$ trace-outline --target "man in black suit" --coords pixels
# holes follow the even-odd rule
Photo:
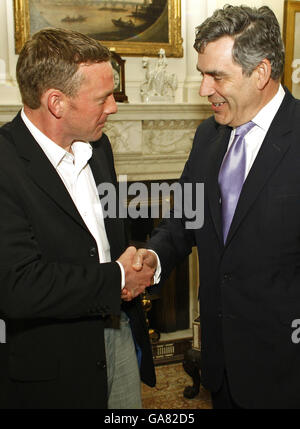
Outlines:
[[[171,269],[191,252],[192,246],[197,246],[201,279],[199,293],[202,336],[202,383],[211,393],[214,408],[298,408],[300,393],[300,342],[298,337],[300,313],[300,104],[280,83],[284,64],[284,49],[277,20],[273,12],[266,6],[259,8],[225,6],[197,28],[195,47],[198,53],[198,69],[202,76],[200,95],[207,96],[215,115],[198,126],[191,152],[179,183],[204,183],[204,226],[199,229],[187,228],[185,217],[166,220],[155,230],[148,247],[155,250],[160,260],[162,281],[167,277]],[[135,260],[141,263],[144,255],[151,259],[151,253],[140,249]],[[184,205],[194,203],[184,198]],[[152,264],[157,263],[152,252]]]
[[[0,256],[0,318],[6,323],[6,343],[0,346],[0,408],[141,408],[140,366],[141,380],[152,386],[156,383],[148,332],[139,295],[151,281],[153,270],[147,268],[139,274],[131,268],[135,247],[128,248],[123,220],[116,218],[105,219],[96,186],[103,183],[117,184],[111,147],[107,137],[102,132],[107,116],[117,111],[113,93],[113,77],[109,51],[94,40],[75,32],[47,28],[37,33],[24,46],[17,63],[17,77],[24,107],[12,121],[0,129],[0,217],[1,233]],[[127,303],[121,303],[121,289],[123,285],[136,299]]]

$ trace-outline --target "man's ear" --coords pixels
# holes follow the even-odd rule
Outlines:
[[[64,94],[59,90],[55,89],[50,89],[45,92],[44,97],[44,102],[46,103],[48,110],[52,114],[58,119],[62,117],[65,107],[66,98]]]
[[[256,68],[255,71],[257,75],[257,81],[256,79],[258,90],[263,90],[270,80],[271,76],[271,71],[272,71],[270,62],[269,60],[265,58],[260,63]]]

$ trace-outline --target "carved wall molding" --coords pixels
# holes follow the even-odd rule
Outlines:
[[[166,130],[174,129],[178,130],[196,128],[202,120],[183,120],[179,119],[181,120],[147,120],[143,121],[143,129],[145,130],[154,129],[152,128]]]
[[[105,126],[104,131],[109,138],[113,149],[114,154],[124,154],[131,153],[138,154],[142,152],[142,125],[141,121],[108,121]]]

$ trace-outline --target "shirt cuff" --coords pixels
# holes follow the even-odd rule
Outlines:
[[[156,270],[154,274],[154,284],[158,284],[160,282],[161,276],[161,266],[159,257],[155,251],[151,249],[147,249],[152,252],[156,255],[157,259],[157,266]]]
[[[121,273],[121,289],[122,291],[125,286],[125,271],[123,266],[121,262],[117,261],[116,261],[120,267]]]

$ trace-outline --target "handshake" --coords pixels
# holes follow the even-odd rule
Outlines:
[[[119,258],[118,260],[123,266],[125,273],[125,286],[122,291],[121,298],[126,301],[130,301],[144,291],[146,287],[154,284],[154,275],[158,264],[156,254],[146,249],[137,249],[131,245]]]

